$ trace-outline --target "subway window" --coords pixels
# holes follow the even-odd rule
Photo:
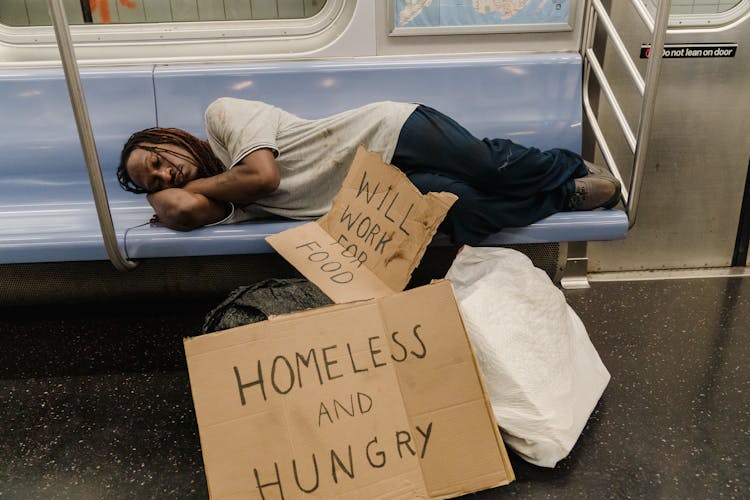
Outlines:
[[[672,0],[670,13],[673,15],[710,14],[717,14],[727,12],[743,2],[740,0]]]
[[[348,26],[358,5],[357,0],[60,0],[64,8],[79,61],[96,64],[118,61],[126,62],[193,60],[214,61],[241,58],[256,54],[289,56],[300,53],[313,53],[330,46]],[[0,63],[24,64],[51,63],[58,59],[55,36],[49,16],[47,0],[0,0]]]
[[[312,17],[319,13],[326,4],[326,0],[64,0],[63,4],[69,24],[116,24],[182,22],[290,19],[303,19]],[[30,26],[46,26],[51,24],[47,8],[47,0],[2,0],[0,4],[0,23],[13,27]]]
[[[670,27],[709,27],[723,25],[735,21],[745,14],[750,10],[750,0],[672,0],[670,11]],[[643,0],[652,15],[655,15],[659,0]]]

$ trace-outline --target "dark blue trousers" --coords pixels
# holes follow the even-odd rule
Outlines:
[[[422,193],[446,191],[456,194],[458,198],[439,229],[449,235],[453,243],[477,245],[489,235],[507,227],[523,227],[563,209],[575,188],[573,179],[587,175],[588,171],[579,155],[564,149],[541,150],[521,146],[506,139],[478,139],[451,118],[429,107],[420,105],[407,120],[402,128],[391,163],[402,170]]]

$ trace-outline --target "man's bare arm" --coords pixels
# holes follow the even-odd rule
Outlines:
[[[160,222],[172,229],[183,231],[187,231],[220,221],[229,214],[230,208],[228,203],[211,199],[201,194],[193,193],[181,188],[170,188],[148,194],[147,199],[155,211]]]
[[[237,165],[223,173],[210,177],[193,180],[185,185],[184,189],[191,192],[201,194],[211,199],[243,205],[256,201],[272,193],[278,188],[280,180],[279,173],[272,150],[263,148],[246,155]]]

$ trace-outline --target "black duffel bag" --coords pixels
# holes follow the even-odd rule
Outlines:
[[[283,314],[332,304],[331,300],[312,283],[304,279],[294,278],[290,279],[268,279],[252,285],[239,287],[230,293],[229,297],[207,314],[201,331],[204,334],[266,320],[269,316]]]

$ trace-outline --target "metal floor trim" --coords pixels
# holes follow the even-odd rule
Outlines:
[[[598,272],[588,273],[589,282],[645,281],[660,280],[695,279],[737,277],[750,277],[750,268],[746,267],[724,267],[720,268],[682,269],[649,270],[645,271],[628,271]]]

